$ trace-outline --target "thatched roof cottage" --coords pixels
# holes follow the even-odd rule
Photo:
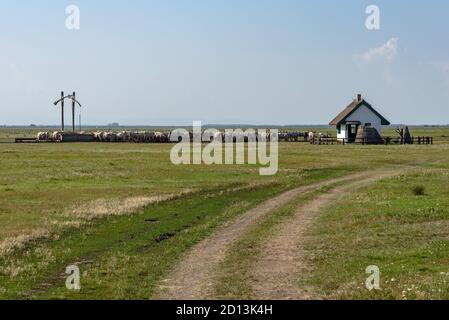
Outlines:
[[[336,126],[337,134],[337,138],[349,143],[355,142],[359,131],[359,128],[370,132],[375,135],[374,129],[377,133],[376,137],[381,135],[381,126],[386,125],[390,125],[390,122],[387,120],[367,102],[362,97],[359,93],[355,99],[339,114],[328,124]]]

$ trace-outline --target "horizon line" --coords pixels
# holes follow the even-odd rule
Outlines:
[[[272,127],[274,128],[279,127],[283,128],[296,127],[334,127],[333,125],[325,124],[255,124],[234,123],[222,124],[207,123],[202,125],[202,127],[227,127],[225,126],[234,127]],[[85,125],[82,125],[81,128],[129,128],[152,127],[160,128],[163,127],[169,128],[178,127],[188,127],[192,126],[191,124],[187,125],[154,125],[132,124],[121,124],[117,125],[109,124],[89,124]],[[50,124],[31,124],[27,125],[21,124],[14,125],[2,124],[0,128],[60,128],[62,125]],[[404,126],[423,127],[449,127],[449,123],[447,124],[432,124],[428,123],[416,124],[393,123],[384,127]],[[74,128],[79,130],[79,125]],[[69,129],[69,126],[66,127]]]

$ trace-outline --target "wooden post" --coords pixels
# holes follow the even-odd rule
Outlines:
[[[61,103],[61,129],[63,133],[64,131],[64,93],[62,90],[61,95],[61,100],[62,98]]]
[[[73,92],[72,107],[72,131],[75,132],[75,99],[74,101],[75,97],[75,92]]]

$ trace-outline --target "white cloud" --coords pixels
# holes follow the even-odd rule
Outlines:
[[[385,61],[388,63],[394,62],[397,56],[399,48],[399,38],[393,37],[380,47],[370,49],[363,53],[354,55],[355,62],[359,64],[364,63],[369,63],[377,61]]]

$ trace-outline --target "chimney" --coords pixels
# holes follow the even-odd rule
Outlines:
[[[357,100],[358,102],[362,101],[362,95],[360,94],[357,95]]]

